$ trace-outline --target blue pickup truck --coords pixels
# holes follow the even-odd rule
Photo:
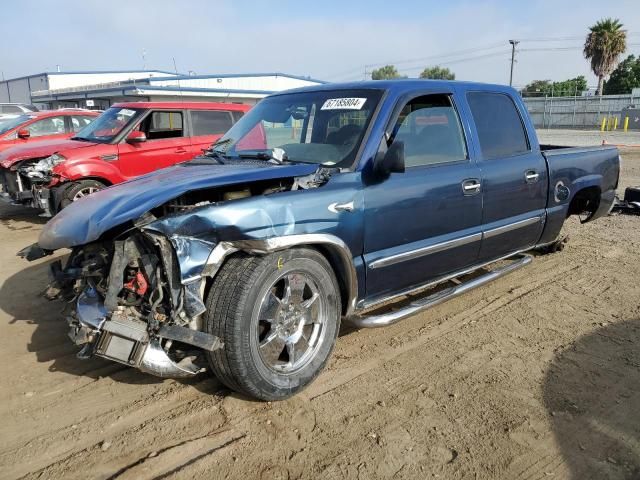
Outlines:
[[[45,226],[37,243],[20,252],[29,261],[65,247],[73,250],[65,263],[53,262],[48,297],[63,297],[71,306],[67,319],[81,358],[97,355],[162,377],[189,377],[210,368],[230,389],[265,400],[288,398],[309,384],[328,362],[342,319],[360,328],[385,326],[492,280],[532,261],[531,250],[553,250],[559,243],[561,228],[568,215],[579,215],[584,223],[609,213],[618,183],[620,163],[618,151],[612,147],[568,148],[541,146],[519,94],[509,87],[458,82],[399,80],[326,85],[275,94],[261,101],[203,155],[195,159],[101,191],[64,209]]]

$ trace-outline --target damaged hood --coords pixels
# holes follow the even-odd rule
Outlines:
[[[9,168],[16,163],[27,159],[44,158],[49,156],[62,150],[67,150],[80,148],[84,148],[97,145],[95,143],[78,141],[69,139],[60,139],[56,140],[45,140],[28,142],[22,145],[17,145],[3,151],[0,155],[0,166],[4,168]]]
[[[41,248],[51,250],[85,244],[96,240],[105,232],[126,222],[134,220],[150,210],[191,191],[255,181],[302,176],[310,174],[317,170],[318,165],[307,164],[275,165],[236,164],[231,165],[206,164],[199,162],[190,162],[158,171],[105,189],[73,203],[60,212],[46,224],[40,235],[38,243]]]

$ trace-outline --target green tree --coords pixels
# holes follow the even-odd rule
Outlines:
[[[579,77],[558,82],[553,82],[550,80],[535,80],[526,86],[522,92],[524,96],[570,96],[579,95],[587,89],[587,79],[583,76],[577,76]]]
[[[631,93],[632,89],[640,87],[640,57],[637,58],[633,55],[629,55],[626,59],[621,62],[618,66],[611,74],[609,80],[604,83],[604,93],[608,95],[615,94],[627,94]]]
[[[535,80],[525,86],[522,92],[524,95],[533,96],[545,96],[550,94],[552,90],[552,84],[551,80]]]
[[[425,68],[420,75],[420,78],[430,79],[455,80],[455,74],[446,67],[435,66]]]
[[[403,78],[407,78],[400,75],[397,70],[395,66],[391,65],[387,65],[373,70],[371,75],[373,80],[381,80]]]
[[[586,39],[583,52],[586,59],[590,60],[591,68],[594,73],[598,78],[598,87],[597,94],[601,96],[603,92],[604,80],[614,69],[617,65],[619,56],[626,51],[626,30],[621,29],[623,26],[618,19],[608,18],[601,20],[591,27]]]

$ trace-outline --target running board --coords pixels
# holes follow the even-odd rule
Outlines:
[[[414,301],[402,308],[397,310],[377,315],[365,316],[367,315],[355,315],[349,319],[350,323],[359,328],[371,328],[384,327],[395,323],[408,317],[458,296],[468,291],[486,284],[531,263],[533,257],[528,254],[522,254],[506,259],[513,261],[507,265],[496,269],[481,276]]]

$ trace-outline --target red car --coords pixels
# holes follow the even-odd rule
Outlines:
[[[98,117],[99,113],[86,110],[57,110],[55,111],[41,111],[21,113],[0,119],[0,152],[17,145],[28,145],[35,141],[47,140],[71,137]]]
[[[2,197],[10,201],[43,209],[45,216],[50,216],[70,203],[103,188],[155,170],[194,158],[226,132],[250,107],[246,105],[221,103],[134,102],[115,104],[97,119],[70,139],[51,142],[40,142],[29,147],[15,147],[0,153],[0,177],[3,187]]]

